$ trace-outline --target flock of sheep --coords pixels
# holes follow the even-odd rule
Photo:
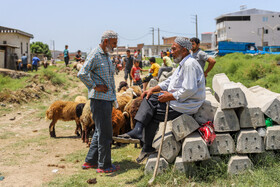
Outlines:
[[[89,136],[94,130],[94,122],[90,108],[90,100],[88,100],[83,96],[77,96],[74,101],[56,101],[50,105],[46,112],[46,119],[52,120],[49,126],[49,132],[51,137],[56,137],[55,129],[55,125],[58,120],[66,121],[70,121],[75,120],[76,124],[75,134],[82,137],[83,142],[89,144]],[[124,85],[117,93],[117,101],[119,106],[116,110],[113,106],[112,115],[113,137],[127,132],[134,128],[135,123],[134,118],[137,112],[142,100],[140,96],[142,93],[140,86],[132,86],[128,88]]]

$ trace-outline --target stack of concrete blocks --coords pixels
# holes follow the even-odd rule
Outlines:
[[[275,150],[280,149],[280,125],[265,128],[265,123],[264,114],[272,119],[275,123],[280,124],[279,118],[280,112],[280,94],[275,93],[261,87],[253,87],[249,89],[240,83],[231,82],[225,74],[216,74],[213,79],[213,89],[216,99],[209,88],[206,89],[206,100],[195,115],[191,116],[184,114],[173,120],[168,122],[164,137],[163,150],[161,154],[162,167],[159,171],[161,172],[169,166],[162,163],[174,163],[174,169],[189,175],[195,166],[195,162],[210,159],[210,156],[214,157],[226,154],[232,155],[228,163],[228,173],[233,174],[238,174],[253,166],[252,162],[246,154],[255,153],[262,153],[266,150]],[[208,121],[212,121],[214,125],[214,129],[216,134],[216,138],[210,147],[208,146],[197,131],[198,127]],[[153,145],[155,149],[159,149],[162,133],[163,123],[161,123],[159,130],[155,137]],[[155,162],[149,159],[145,168],[152,168]],[[260,129],[265,133],[259,135]]]
[[[161,76],[158,82],[155,78],[152,78],[149,82],[149,87],[156,87],[154,86],[159,85],[157,84],[166,80],[166,79],[172,75],[175,70],[175,68],[173,68],[173,70],[169,72],[163,71],[165,72],[162,72]]]

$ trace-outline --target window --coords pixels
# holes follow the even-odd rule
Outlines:
[[[231,29],[231,27],[228,27],[228,29]]]
[[[250,21],[250,16],[229,16],[227,17],[223,17],[217,20],[217,24],[225,21]]]
[[[263,17],[262,20],[263,18],[263,22],[268,22],[268,17]]]
[[[268,34],[268,29],[264,29],[264,34]]]
[[[277,31],[280,31],[280,27],[277,27]]]
[[[26,52],[28,55],[28,43],[26,43]]]

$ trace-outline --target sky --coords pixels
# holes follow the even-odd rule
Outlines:
[[[199,1],[181,0],[100,0],[19,0],[0,0],[0,26],[15,28],[29,33],[35,35],[31,42],[40,41],[49,45],[50,49],[53,49],[53,42],[54,40],[56,50],[63,50],[66,43],[72,53],[79,49],[85,52],[87,52],[96,47],[100,42],[102,34],[105,30],[113,30],[119,34],[118,45],[131,47],[141,43],[148,45],[152,45],[152,28],[154,28],[154,44],[158,45],[158,27],[160,30],[160,43],[162,44],[162,37],[180,36],[191,37],[195,37],[196,33],[195,24],[195,15],[197,15],[198,21],[198,35],[200,39],[202,32],[214,32],[216,27],[215,18],[223,14],[239,11],[241,5],[246,5],[248,9],[256,8],[259,9],[280,12],[280,0],[215,0],[210,1],[204,0]]]

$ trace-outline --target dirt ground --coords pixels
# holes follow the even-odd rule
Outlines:
[[[77,87],[73,89],[65,91],[57,96],[53,95],[50,98],[42,100],[36,104],[30,104],[7,106],[5,107],[10,107],[13,111],[5,111],[0,114],[0,175],[5,177],[3,181],[0,181],[0,186],[41,186],[54,178],[58,173],[64,175],[73,174],[79,169],[81,169],[74,166],[74,163],[64,162],[66,155],[84,149],[88,149],[81,139],[75,136],[74,132],[75,128],[75,121],[67,122],[59,121],[56,125],[56,132],[57,138],[50,138],[48,127],[51,121],[46,121],[42,116],[48,106],[55,100],[61,100],[63,95],[74,95],[78,94],[82,95],[82,91],[85,87],[80,81]],[[116,89],[120,83],[119,82],[123,80],[124,73],[122,70],[119,75],[115,75]],[[77,160],[82,166],[83,160]]]

